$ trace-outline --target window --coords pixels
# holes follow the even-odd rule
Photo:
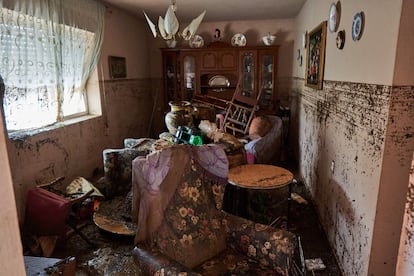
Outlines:
[[[86,87],[87,80],[94,69],[98,58],[102,39],[103,19],[103,6],[92,11],[98,11],[98,16],[92,17],[86,13],[90,12],[88,5],[100,5],[93,0],[89,1],[81,0],[73,1],[55,0],[51,1],[41,0],[20,0],[23,4],[19,11],[0,6],[0,74],[3,78],[6,86],[3,105],[5,113],[6,126],[9,131],[33,128],[38,128],[71,118],[87,114],[88,110]],[[97,22],[101,26],[91,30],[90,26],[96,26]],[[97,19],[92,22],[91,18]]]

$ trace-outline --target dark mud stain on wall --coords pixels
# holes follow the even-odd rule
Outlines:
[[[413,159],[410,171],[410,181],[407,194],[406,213],[406,214],[409,218],[410,225],[405,225],[406,228],[407,238],[406,244],[407,242],[411,247],[414,243],[414,239],[413,241],[414,235],[414,184],[414,156],[413,154]]]
[[[325,81],[323,90],[319,91],[306,88],[300,92],[305,112],[312,112],[320,124],[324,123],[329,118],[343,125],[345,130],[343,134],[348,140],[352,140],[358,133],[365,133],[368,137],[367,143],[371,146],[364,149],[373,157],[379,157],[384,143],[390,98],[392,87],[390,86],[356,83],[343,82]]]
[[[362,275],[366,272],[373,225],[367,219],[371,220],[374,215],[370,203],[365,202],[364,194],[375,189],[377,184],[370,181],[363,182],[358,179],[367,179],[371,176],[376,176],[382,163],[392,90],[392,86],[329,81],[324,81],[324,90],[316,90],[303,86],[303,79],[296,79],[292,99],[296,99],[297,105],[296,116],[300,119],[298,128],[300,148],[298,150],[301,162],[301,172],[307,185],[311,190],[317,203],[322,223],[329,239],[341,264],[343,269],[351,275]],[[331,160],[326,158],[335,158],[335,173],[328,172]]]
[[[57,148],[62,152],[64,156],[64,159],[66,162],[69,157],[69,154],[63,146],[59,143],[57,139],[45,138],[47,139],[43,139],[36,142],[36,151],[39,152],[44,145],[52,145]]]
[[[59,143],[58,139],[45,138],[47,139],[38,140],[35,144],[37,154],[42,155],[42,151],[44,147],[49,146],[53,147],[54,151],[61,153],[57,156],[63,157],[63,164],[57,164],[53,161],[49,162],[47,166],[40,170],[36,178],[35,182],[38,184],[47,183],[55,178],[65,175],[56,175],[57,171],[62,171],[66,172],[70,158],[69,152],[64,146]]]
[[[387,132],[387,139],[389,138],[392,144],[386,149],[388,154],[394,154],[399,157],[400,165],[405,166],[411,161],[411,155],[414,150],[414,86],[399,86],[394,88],[393,86],[390,106],[389,117]]]

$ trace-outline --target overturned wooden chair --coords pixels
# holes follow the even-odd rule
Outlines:
[[[255,98],[248,97],[243,95],[241,85],[241,79],[239,79],[236,89],[231,100],[228,104],[224,120],[224,131],[232,134],[236,136],[243,136],[248,133],[250,124],[254,116],[261,94],[261,89],[258,93]]]

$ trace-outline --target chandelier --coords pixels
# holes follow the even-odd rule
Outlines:
[[[177,18],[175,13],[177,9],[176,0],[172,0],[170,5],[169,5],[164,18],[159,15],[158,23],[158,27],[159,33],[162,38],[167,41],[171,41],[176,42],[177,38],[181,37],[185,40],[189,40],[193,37],[205,15],[206,11],[204,10],[198,17],[194,18],[188,26],[181,32],[179,32],[179,22]],[[156,26],[144,11],[144,14],[150,28],[155,39],[157,36],[157,30]]]

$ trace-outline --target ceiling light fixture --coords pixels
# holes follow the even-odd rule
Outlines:
[[[162,38],[167,41],[172,42],[174,48],[178,37],[181,37],[185,40],[189,40],[193,37],[205,15],[206,11],[204,10],[198,17],[194,18],[188,26],[181,32],[179,32],[179,22],[177,18],[175,13],[177,9],[176,0],[171,0],[171,5],[169,5],[164,18],[159,15],[158,23],[158,27],[159,33]],[[157,36],[157,29],[155,25],[144,11],[144,14],[150,28],[155,39]],[[166,45],[170,45],[168,42]]]

